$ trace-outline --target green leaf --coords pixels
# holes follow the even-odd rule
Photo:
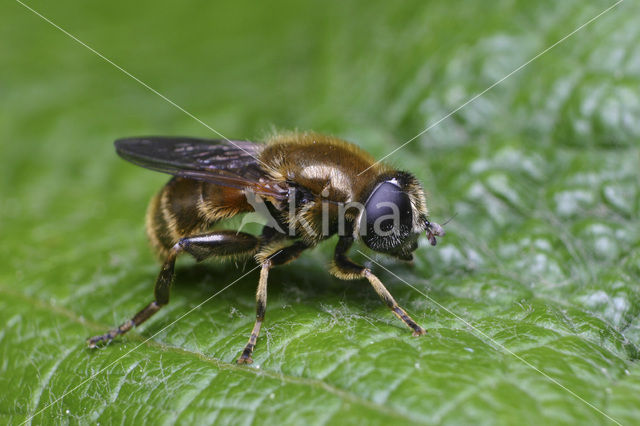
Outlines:
[[[640,241],[639,216],[640,62],[640,6],[625,1],[390,156],[389,163],[414,172],[426,186],[432,218],[440,223],[455,214],[437,248],[422,241],[412,267],[370,253],[389,273],[353,250],[353,259],[370,264],[399,302],[430,333],[414,339],[364,281],[340,282],[325,271],[335,239],[270,274],[267,316],[251,367],[234,364],[252,328],[257,274],[252,264],[199,264],[181,258],[170,304],[144,325],[99,351],[86,349],[85,339],[119,324],[150,301],[158,265],[144,238],[145,204],[168,178],[121,162],[112,150],[114,138],[144,134],[216,135],[16,2],[3,2],[0,37],[5,43],[0,60],[0,372],[0,423],[138,423],[543,424],[633,424],[640,415]],[[381,158],[541,52],[614,3],[603,1],[526,2],[501,0],[490,5],[480,0],[454,4],[439,1],[213,4],[190,1],[168,6],[150,2],[28,2],[32,7],[225,136],[261,140],[274,129],[310,129],[342,136]],[[232,286],[199,306],[236,279]]]

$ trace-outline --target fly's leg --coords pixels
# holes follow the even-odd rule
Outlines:
[[[267,282],[269,269],[271,268],[272,264],[271,260],[267,260],[262,263],[262,267],[256,296],[256,319],[249,340],[244,349],[241,356],[237,361],[238,364],[249,364],[253,362],[253,360],[251,356],[257,341],[266,310],[267,294]]]
[[[265,256],[260,254],[256,257],[264,259],[261,262],[262,267],[256,297],[256,320],[249,339],[240,357],[237,361],[238,364],[249,364],[253,363],[252,354],[258,338],[266,310],[268,273],[272,266],[285,264],[297,258],[308,246],[301,242],[297,242],[289,246]]]
[[[346,253],[353,243],[353,237],[340,237],[335,250],[333,267],[331,271],[333,275],[341,279],[350,280],[362,278],[366,278],[370,283],[378,295],[397,317],[413,330],[413,336],[425,335],[426,331],[416,323],[396,301],[383,284],[369,269],[356,264],[347,257]]]
[[[94,348],[102,342],[107,343],[118,336],[124,334],[133,328],[143,323],[169,302],[169,295],[174,276],[174,269],[175,261],[178,255],[185,252],[190,254],[200,261],[212,256],[251,255],[257,251],[260,240],[255,236],[245,233],[238,233],[234,231],[219,231],[211,233],[181,239],[170,251],[157,278],[154,289],[154,300],[131,318],[116,328],[104,334],[88,338],[87,343],[90,348]]]
[[[127,333],[132,328],[141,324],[154,314],[164,305],[168,303],[171,284],[173,279],[175,260],[180,251],[179,245],[175,245],[171,250],[164,263],[156,281],[154,289],[154,300],[136,314],[130,319],[121,324],[120,326],[104,334],[95,336],[88,339],[87,343],[90,348],[95,348],[102,342],[108,343],[117,336]]]
[[[398,318],[402,320],[405,324],[413,330],[412,336],[418,336],[426,334],[426,331],[415,322],[402,307],[400,307],[381,281],[367,268],[363,268],[361,274],[363,276],[370,282],[376,292]]]

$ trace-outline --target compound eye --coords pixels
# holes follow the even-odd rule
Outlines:
[[[367,201],[365,206],[366,214],[367,234],[371,236],[372,232],[378,236],[393,233],[400,237],[398,234],[407,234],[411,228],[412,222],[412,211],[410,199],[406,192],[396,184],[390,181],[386,181],[381,183],[376,187]]]

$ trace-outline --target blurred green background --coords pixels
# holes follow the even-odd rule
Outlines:
[[[218,136],[12,0],[0,4],[0,383],[0,423],[19,424],[48,406],[32,423],[196,423],[271,424],[283,423],[406,424],[590,424],[635,423],[640,417],[640,255],[639,248],[640,5],[626,1],[392,156],[388,162],[415,173],[427,187],[432,218],[440,222],[457,213],[436,249],[422,241],[413,268],[376,256],[385,266],[491,338],[487,338],[379,268],[374,267],[401,304],[430,332],[417,340],[388,311],[365,282],[339,282],[325,272],[334,240],[271,274],[267,318],[251,367],[234,365],[254,321],[255,271],[127,356],[118,358],[250,269],[252,265],[195,264],[186,258],[179,262],[171,303],[141,328],[101,350],[87,351],[84,339],[116,325],[150,301],[158,266],[145,240],[143,220],[147,202],[168,177],[137,168],[117,158],[111,142],[118,137],[149,134],[212,137]],[[611,5],[613,1],[525,1],[285,2],[47,2],[28,1],[29,5],[229,138],[260,140],[275,129],[310,129],[354,141],[380,158]],[[563,385],[565,390],[501,348],[500,344]]]

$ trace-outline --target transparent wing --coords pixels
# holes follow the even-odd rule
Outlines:
[[[247,141],[214,140],[180,137],[142,137],[120,139],[115,141],[116,152],[124,159],[145,168],[181,177],[204,181],[219,185],[243,189],[248,188],[261,195],[283,200],[287,197],[288,191],[277,183],[269,180],[262,168],[258,159],[263,145]]]

